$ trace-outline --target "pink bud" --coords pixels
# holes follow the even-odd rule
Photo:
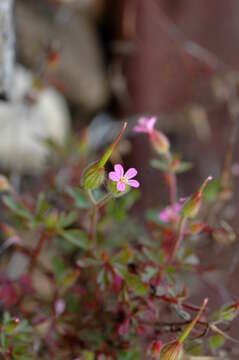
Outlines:
[[[162,132],[155,130],[153,130],[149,135],[150,140],[153,147],[160,155],[168,153],[170,146],[169,140],[168,139]]]
[[[162,347],[162,342],[158,340],[154,340],[149,349],[149,355],[154,358],[157,359],[159,358]]]

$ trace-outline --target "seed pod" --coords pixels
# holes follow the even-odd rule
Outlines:
[[[176,341],[173,341],[164,345],[161,351],[160,358],[158,359],[163,360],[182,360],[183,356],[183,344],[178,341],[179,340],[174,340]]]
[[[105,172],[104,167],[101,166],[99,162],[100,161],[97,161],[92,164],[85,169],[82,176],[82,184],[86,191],[87,190],[92,190],[97,188],[100,187],[104,180],[105,176]]]
[[[182,215],[187,218],[194,218],[198,213],[202,202],[202,198],[204,190],[207,184],[212,178],[210,175],[203,183],[198,191],[191,196],[184,204],[182,208]]]

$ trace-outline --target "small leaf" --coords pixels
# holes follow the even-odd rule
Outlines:
[[[164,172],[168,172],[169,170],[169,166],[165,161],[156,159],[152,159],[154,160],[151,160],[151,165],[152,167],[160,170]]]
[[[118,254],[114,256],[113,257],[111,261],[113,263],[111,264],[118,263],[127,265],[131,260],[132,262],[132,254],[133,256],[131,249],[127,246]]]
[[[91,206],[90,205],[89,201],[86,195],[82,190],[78,189],[68,188],[67,191],[68,194],[73,198],[75,202],[75,206],[79,209],[87,209]]]
[[[90,245],[87,234],[83,231],[78,229],[72,229],[70,230],[66,230],[63,232],[61,234],[64,239],[77,246],[83,249],[88,250],[90,249]]]
[[[62,213],[61,212],[59,219],[59,225],[61,228],[65,228],[70,226],[77,220],[78,216],[77,212],[75,211],[73,211],[68,214]]]
[[[188,162],[180,161],[175,170],[174,171],[174,172],[179,174],[182,173],[189,171],[193,166],[192,163]]]
[[[203,197],[206,201],[211,202],[215,201],[217,198],[219,194],[220,188],[220,180],[219,178],[215,178],[207,184],[203,193]]]
[[[215,334],[210,337],[209,336],[208,342],[209,346],[212,351],[214,351],[218,349],[223,346],[225,342],[225,338],[221,335],[219,334]]]
[[[37,202],[35,213],[35,216],[38,218],[42,216],[48,211],[49,207],[48,203],[46,201],[45,197],[43,193],[40,193],[38,197]]]
[[[91,351],[85,350],[84,352],[83,350],[82,357],[81,356],[82,360],[94,360],[95,358],[95,356],[93,352]]]
[[[75,271],[67,271],[61,276],[59,280],[59,284],[65,288],[65,289],[71,287],[77,280],[79,276],[80,272],[77,270]]]
[[[30,220],[33,218],[33,217],[30,211],[20,203],[16,201],[13,197],[6,195],[4,196],[3,197],[3,201],[5,205],[17,215],[25,219]]]

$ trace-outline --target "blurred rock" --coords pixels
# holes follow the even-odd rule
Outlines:
[[[70,129],[70,118],[66,104],[63,97],[53,88],[47,88],[42,90],[34,91],[33,86],[33,79],[31,73],[20,67],[16,67],[14,77],[14,82],[11,93],[9,102],[0,102],[0,165],[4,168],[8,170],[20,173],[34,173],[38,174],[43,171],[51,154],[50,148],[46,145],[45,140],[50,139],[54,142],[60,145],[64,144],[65,137]]]
[[[106,73],[103,64],[103,57],[97,36],[96,27],[93,20],[68,6],[64,5],[58,6],[56,4],[51,6],[45,1],[18,0],[16,4],[16,27],[19,59],[26,65],[38,71],[40,70],[46,56],[46,48],[53,43],[57,43],[59,47],[59,62],[55,68],[51,70],[49,75],[64,85],[64,91],[69,100],[90,112],[94,111],[106,104],[108,97],[108,86],[106,78]]]
[[[96,17],[97,17],[102,13],[104,6],[105,0],[58,0],[58,2],[64,4],[72,6],[72,8],[79,10],[80,12],[95,18]]]
[[[15,53],[14,49],[15,37],[13,23],[13,0],[4,0],[0,2],[0,89],[1,95],[7,97],[10,89],[12,85],[12,80],[14,61]]]

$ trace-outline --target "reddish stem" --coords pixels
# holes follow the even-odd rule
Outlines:
[[[48,237],[46,233],[43,231],[42,230],[40,237],[36,246],[32,253],[32,258],[29,267],[30,272],[35,266],[36,261],[41,251],[44,244]]]
[[[173,261],[176,254],[183,240],[184,236],[184,230],[185,224],[187,219],[184,217],[183,216],[180,220],[179,226],[179,230],[177,238],[175,243],[171,254],[168,260],[168,263],[171,263]]]

